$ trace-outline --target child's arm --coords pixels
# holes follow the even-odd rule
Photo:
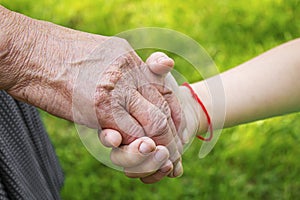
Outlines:
[[[224,127],[229,127],[257,120],[285,114],[300,111],[300,38],[279,46],[251,60],[221,74],[225,95],[225,111],[226,111]],[[205,81],[201,81],[191,85],[204,103],[210,112],[212,112],[212,106],[217,106],[211,104],[208,87],[207,89],[205,85]],[[202,117],[200,124],[200,132],[204,132],[207,128],[206,119]],[[206,80],[211,83],[217,80],[217,76]],[[221,120],[216,114],[214,120]]]

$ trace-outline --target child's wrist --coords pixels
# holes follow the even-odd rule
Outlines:
[[[210,113],[211,104],[209,104],[209,93],[207,89],[207,88],[203,82],[200,82],[201,84],[198,83],[197,85],[195,84],[189,86],[193,97],[194,102],[196,102],[197,107],[196,112],[199,117],[198,116],[199,119],[197,135],[198,138],[205,141],[209,141],[212,139],[213,135],[213,130],[211,118]],[[208,132],[211,134],[203,138],[203,134],[207,133]]]

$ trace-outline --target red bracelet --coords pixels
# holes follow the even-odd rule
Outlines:
[[[191,92],[194,99],[198,102],[205,114],[207,119],[208,125],[208,129],[210,133],[210,136],[207,138],[202,137],[204,136],[196,135],[199,139],[207,142],[211,141],[211,140],[213,137],[213,127],[211,121],[211,119],[207,110],[202,102],[198,96],[192,88],[187,82],[183,83],[182,85],[187,87],[188,89],[189,87],[190,92]]]

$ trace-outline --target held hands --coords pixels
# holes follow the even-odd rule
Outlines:
[[[197,102],[192,95],[191,91],[185,86],[179,86],[174,78],[170,72],[169,74],[170,69],[163,63],[157,62],[157,57],[164,57],[165,60],[172,58],[167,57],[164,53],[156,52],[149,57],[146,62],[151,72],[152,72],[158,76],[163,77],[160,80],[158,85],[162,85],[166,88],[173,91],[174,95],[180,103],[181,109],[181,116],[183,116],[183,120],[181,121],[181,125],[178,132],[178,136],[181,140],[182,144],[185,145],[189,143],[191,138],[199,131],[200,119],[204,116],[202,110],[200,106]],[[171,104],[174,99],[166,100]]]
[[[99,133],[100,140],[105,146],[114,147],[111,153],[111,158],[114,164],[124,167],[124,172],[128,177],[139,178],[145,183],[153,183],[158,181],[168,175],[171,177],[177,177],[183,173],[182,165],[181,162],[173,166],[166,156],[161,162],[155,159],[155,155],[160,151],[167,156],[167,152],[161,150],[165,149],[161,146],[156,146],[150,138],[140,138],[128,145],[123,145],[118,147],[121,142],[120,134],[116,131],[107,129]],[[179,115],[184,117],[177,132],[179,138],[182,146],[188,144],[191,138],[197,133],[200,121],[200,114],[202,118],[201,108],[192,96],[188,88],[184,86],[178,86],[173,76],[168,72],[172,69],[174,62],[164,54],[159,52],[153,54],[147,59],[146,63],[150,72],[155,79],[155,85],[158,87],[164,87],[172,90],[176,97],[180,102],[182,110],[176,110],[183,113]],[[147,145],[147,154],[143,154],[141,150]],[[173,100],[165,96],[166,101],[171,105]],[[149,173],[140,173],[142,169],[147,169]],[[172,66],[167,64],[165,63],[172,63]],[[180,152],[183,153],[182,149]]]
[[[182,174],[181,156],[185,142],[189,136],[184,130],[185,122],[179,101],[172,89],[165,86],[165,73],[169,72],[173,66],[173,61],[169,59],[161,60],[162,66],[158,66],[157,71],[152,67],[153,72],[135,53],[125,40],[117,38],[110,38],[64,28],[50,23],[34,20],[18,14],[8,12],[6,19],[8,24],[12,23],[10,19],[19,20],[18,27],[10,26],[1,36],[2,40],[0,44],[2,73],[0,77],[1,87],[15,98],[33,105],[59,117],[82,124],[92,128],[99,128],[118,131],[111,138],[111,130],[106,135],[104,130],[102,135],[111,142],[103,142],[109,146],[117,146],[121,144],[124,151],[113,150],[112,159],[116,164],[126,167],[128,176],[144,177],[144,182],[153,182],[168,174],[172,177]],[[124,157],[131,161],[127,163],[119,159],[123,153],[131,151],[140,153],[144,156]],[[153,155],[149,156],[149,152],[157,152]]]
[[[92,128],[112,129],[118,131],[120,140],[114,140],[112,144],[126,144],[131,148],[139,147],[143,155],[155,151],[157,155],[151,158],[157,162],[151,162],[143,168],[130,166],[137,164],[133,161],[127,165],[129,175],[137,170],[141,173],[148,173],[160,168],[164,175],[172,170],[173,164],[177,172],[169,176],[178,176],[182,170],[181,161],[182,143],[176,132],[180,131],[182,118],[180,105],[172,91],[162,85],[155,85],[158,76],[154,75],[137,55],[126,41],[118,38],[111,38],[75,31],[45,22],[34,20],[14,13],[14,19],[22,21],[16,32],[12,27],[2,38],[1,43],[7,51],[2,54],[1,64],[4,72],[10,76],[0,76],[0,82],[5,82],[5,90],[15,98],[33,105],[59,117],[85,125]],[[172,60],[168,60],[163,63],[170,68],[174,65]],[[122,161],[119,165],[126,165]],[[153,139],[142,138],[147,136]],[[160,76],[159,81],[164,81]]]

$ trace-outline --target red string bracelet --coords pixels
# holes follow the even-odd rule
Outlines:
[[[208,129],[210,133],[210,136],[207,138],[202,137],[204,136],[196,135],[197,137],[198,138],[203,141],[210,142],[213,137],[213,127],[211,121],[211,119],[207,110],[202,102],[198,96],[192,88],[187,82],[183,83],[182,85],[187,87],[190,91],[191,92],[194,99],[198,102],[205,114],[207,119],[208,125]]]

